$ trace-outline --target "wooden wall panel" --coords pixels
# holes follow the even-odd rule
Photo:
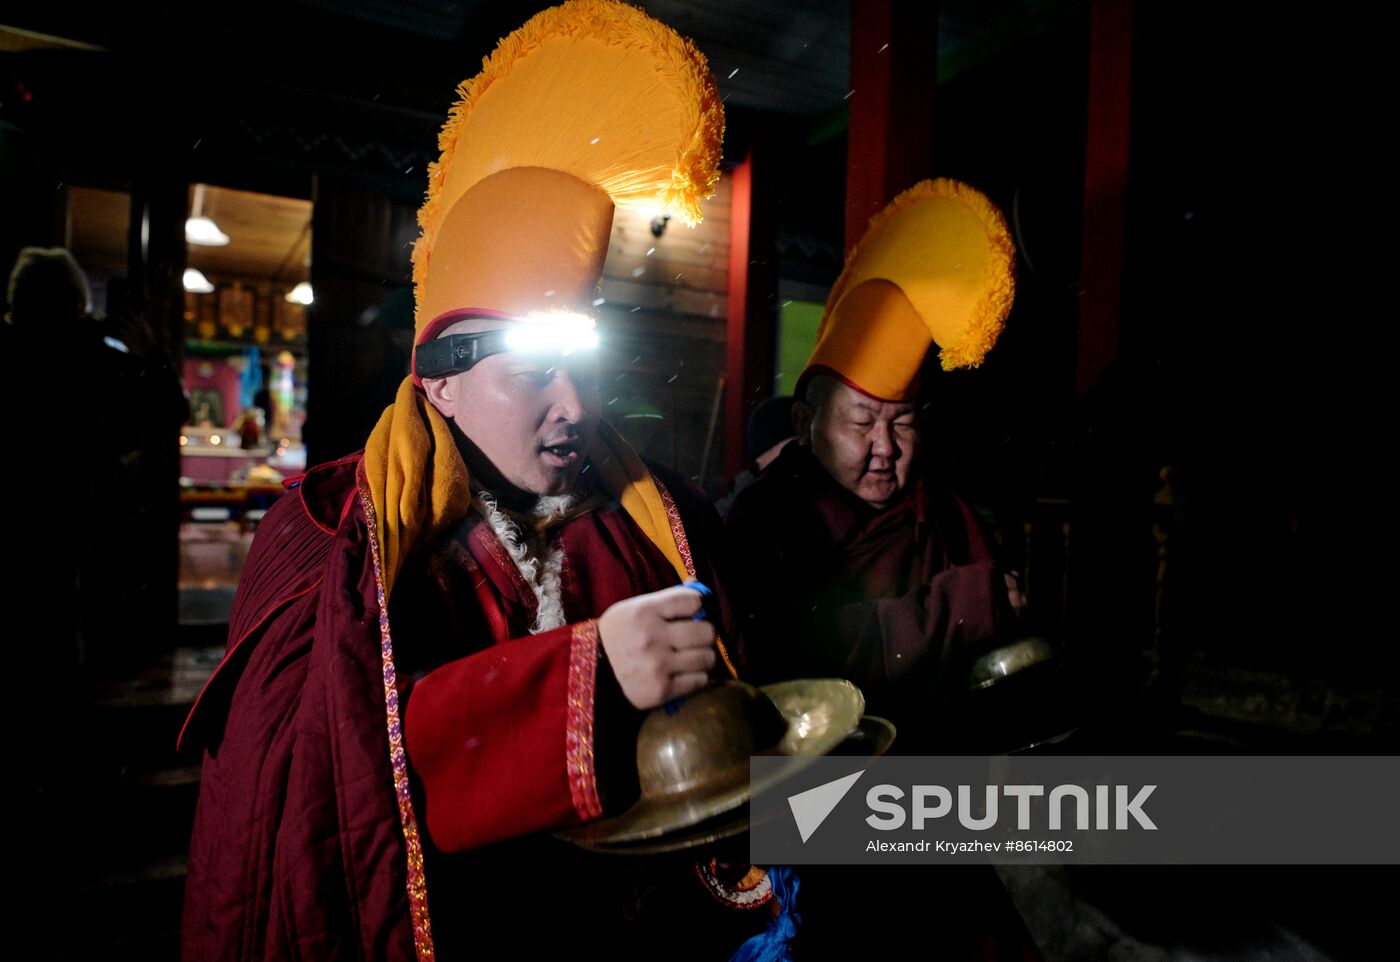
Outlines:
[[[598,306],[601,335],[601,393],[605,416],[646,456],[698,482],[705,461],[705,445],[712,410],[725,364],[726,299],[728,284],[730,177],[722,177],[715,196],[706,202],[704,223],[693,229],[673,218],[659,238],[651,233],[651,217],[642,212],[617,211],[600,293],[603,303]],[[710,483],[718,480],[723,454],[718,430],[708,459]]]

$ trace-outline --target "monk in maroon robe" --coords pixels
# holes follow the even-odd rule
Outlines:
[[[678,481],[654,473],[601,419],[592,348],[597,342],[594,305],[617,202],[663,207],[696,224],[718,178],[723,108],[702,56],[682,38],[629,4],[602,1],[543,10],[507,39],[459,92],[430,175],[415,252],[415,366],[358,455],[314,469],[263,519],[230,618],[230,652],[194,709],[183,742],[205,750],[203,782],[191,848],[183,940],[189,959],[401,959],[622,957],[728,954],[742,941],[704,913],[725,913],[688,863],[668,873],[649,864],[588,857],[545,834],[626,806],[634,786],[635,730],[645,712],[734,672],[740,657],[709,550],[707,506]],[[713,620],[696,620],[701,596],[679,583],[699,578],[721,594]],[[752,933],[766,920],[734,913]]]
[[[938,178],[911,186],[871,219],[831,291],[813,351],[796,385],[793,413],[796,440],[738,500],[727,520],[745,589],[746,631],[757,678],[839,675],[858,683],[873,714],[888,714],[898,727],[902,753],[926,747],[939,731],[929,713],[945,695],[964,687],[973,656],[1006,633],[1021,596],[997,568],[967,505],[934,484],[920,466],[918,417],[920,371],[935,347],[944,369],[978,366],[994,345],[1012,305],[1015,249],[1005,219],[985,195],[961,182]]]
[[[677,956],[724,957],[766,922],[728,910],[705,894],[690,864],[645,864],[582,853],[535,831],[571,825],[627,804],[635,791],[634,736],[643,713],[629,703],[599,646],[597,611],[679,582],[665,558],[614,501],[594,493],[545,534],[561,551],[560,587],[565,624],[531,635],[539,602],[488,521],[472,512],[409,563],[390,604],[396,671],[395,684],[409,766],[408,790],[419,806],[426,911],[437,958],[463,958],[499,938],[520,958],[553,958],[577,946],[580,929],[611,956],[647,955],[677,917],[692,931]],[[374,578],[358,456],[314,469],[268,514],[255,541],[232,618],[230,652],[194,712],[183,743],[208,748],[190,863],[183,939],[187,958],[412,958],[415,940],[401,828],[389,755],[383,749],[384,663]],[[721,582],[706,560],[719,522],[698,492],[670,477],[677,522],[688,535],[697,575],[714,586]],[[698,594],[672,588],[671,601],[692,613]]]
[[[972,657],[994,643],[1014,621],[1012,596],[970,509],[952,493],[926,480],[916,466],[918,439],[914,402],[880,402],[831,377],[817,377],[808,389],[807,400],[797,405],[798,437],[738,499],[727,521],[753,671],[758,678],[845,677],[856,683],[866,696],[868,712],[894,719],[904,754],[935,744],[932,711],[939,697],[954,694],[963,683]]]
[[[816,377],[795,409],[798,437],[738,498],[726,521],[751,665],[758,678],[843,677],[854,681],[866,696],[867,711],[895,721],[901,755],[957,751],[965,735],[938,710],[944,701],[955,705],[972,657],[1016,622],[1007,586],[969,508],[952,493],[927,482],[916,466],[918,438],[914,403],[878,401],[831,377]],[[938,957],[1019,960],[1037,958],[1021,922],[994,874],[984,868],[946,871],[812,866],[804,869],[806,922],[795,945],[794,959],[856,958],[868,950],[863,923],[877,919],[883,931],[929,941],[928,912],[943,920],[936,937]]]
[[[861,687],[869,713],[890,717],[898,727],[897,752],[910,755],[967,751],[968,740],[957,711],[944,711],[967,686],[972,660],[1013,633],[1021,599],[1013,580],[999,570],[969,508],[932,481],[919,458],[918,377],[927,352],[938,344],[945,367],[977,365],[994,342],[1011,304],[1013,251],[1004,220],[986,198],[963,183],[941,180],[914,185],[873,218],[833,288],[812,356],[798,381],[793,411],[796,439],[737,499],[726,520],[736,571],[735,588],[755,678],[847,677]],[[869,953],[863,932],[872,921],[892,944],[926,945],[935,957],[1021,960],[1038,956],[996,875],[982,866],[954,870],[814,867],[804,870],[807,925],[798,933],[796,958],[857,958]]]

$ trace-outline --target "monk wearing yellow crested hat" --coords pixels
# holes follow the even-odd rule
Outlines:
[[[978,366],[996,341],[1012,303],[1014,251],[1003,216],[984,195],[963,183],[942,179],[916,184],[874,217],[833,288],[812,355],[798,381],[794,418],[797,438],[737,500],[726,521],[742,571],[751,662],[758,677],[846,677],[860,685],[870,711],[896,721],[903,752],[925,743],[927,712],[940,692],[966,675],[966,659],[978,646],[996,638],[1013,599],[969,508],[952,493],[939,489],[919,468],[918,375],[930,350],[936,350],[944,368]]]
[[[1014,250],[1003,217],[984,195],[963,183],[942,179],[922,182],[899,196],[875,218],[850,254],[829,298],[812,355],[798,381],[794,411],[796,438],[738,497],[726,518],[750,666],[759,680],[831,676],[849,678],[863,690],[868,712],[894,720],[901,755],[946,751],[959,740],[934,729],[940,696],[965,686],[971,659],[1016,619],[1013,593],[967,505],[920,470],[918,379],[927,354],[936,350],[944,368],[978,366],[1002,330],[1012,302]],[[935,941],[939,958],[1038,958],[1012,903],[986,866],[929,874],[811,866],[804,870],[804,937],[827,958],[860,958],[870,952],[864,922],[878,917],[886,937],[900,944]]]
[[[461,94],[442,133],[415,252],[417,330],[413,368],[360,453],[310,470],[267,515],[253,544],[231,617],[229,653],[193,709],[181,741],[205,754],[189,867],[183,938],[186,959],[456,959],[728,955],[768,914],[728,911],[689,869],[702,922],[683,934],[667,928],[667,886],[653,879],[621,884],[617,860],[591,858],[541,833],[585,822],[632,800],[636,731],[645,711],[735,671],[723,627],[696,618],[702,595],[681,584],[696,578],[719,589],[698,519],[710,506],[684,482],[646,466],[600,418],[591,313],[616,207],[660,207],[693,224],[715,185],[724,117],[703,57],[685,40],[633,6],[601,0],[577,0],[542,12],[504,40]],[[721,591],[714,618],[730,618]]]

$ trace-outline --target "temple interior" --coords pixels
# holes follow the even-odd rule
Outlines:
[[[1075,707],[1046,720],[1044,695],[976,705],[998,734],[970,751],[1022,752],[1072,732],[1083,755],[1393,755],[1396,747],[1395,645],[1384,640],[1395,568],[1384,460],[1383,316],[1369,232],[1389,221],[1369,190],[1376,120],[1351,42],[1367,28],[1345,13],[1126,0],[780,0],[643,0],[646,11],[691,38],[708,59],[727,113],[720,183],[698,228],[642,210],[616,214],[596,306],[603,416],[637,451],[719,499],[747,464],[744,429],[755,404],[793,391],[844,257],[872,214],[917,179],[947,175],[977,186],[1006,214],[1017,249],[1015,302],[998,345],[975,371],[923,370],[923,444],[1023,578],[1037,629],[1076,665]],[[187,6],[116,0],[93,10],[62,2],[12,6],[0,15],[0,257],[7,270],[24,246],[67,247],[88,277],[92,318],[134,350],[164,356],[166,383],[72,391],[62,380],[63,331],[40,356],[6,356],[6,378],[25,400],[10,410],[12,512],[36,512],[52,475],[86,474],[53,508],[52,539],[68,539],[76,564],[41,576],[79,582],[70,608],[23,606],[24,687],[40,687],[21,714],[20,782],[37,869],[31,890],[49,958],[175,959],[200,759],[174,749],[185,715],[224,653],[234,592],[261,518],[303,470],[359,450],[408,369],[414,329],[410,256],[429,165],[456,85],[543,2],[304,0]],[[1393,958],[1385,866],[999,866],[998,874],[1045,960],[1333,960]],[[125,461],[93,467],[100,434],[130,433]]]

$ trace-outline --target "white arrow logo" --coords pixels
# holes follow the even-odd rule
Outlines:
[[[862,770],[791,796],[787,800],[804,844],[840,802],[859,778],[864,774]]]

